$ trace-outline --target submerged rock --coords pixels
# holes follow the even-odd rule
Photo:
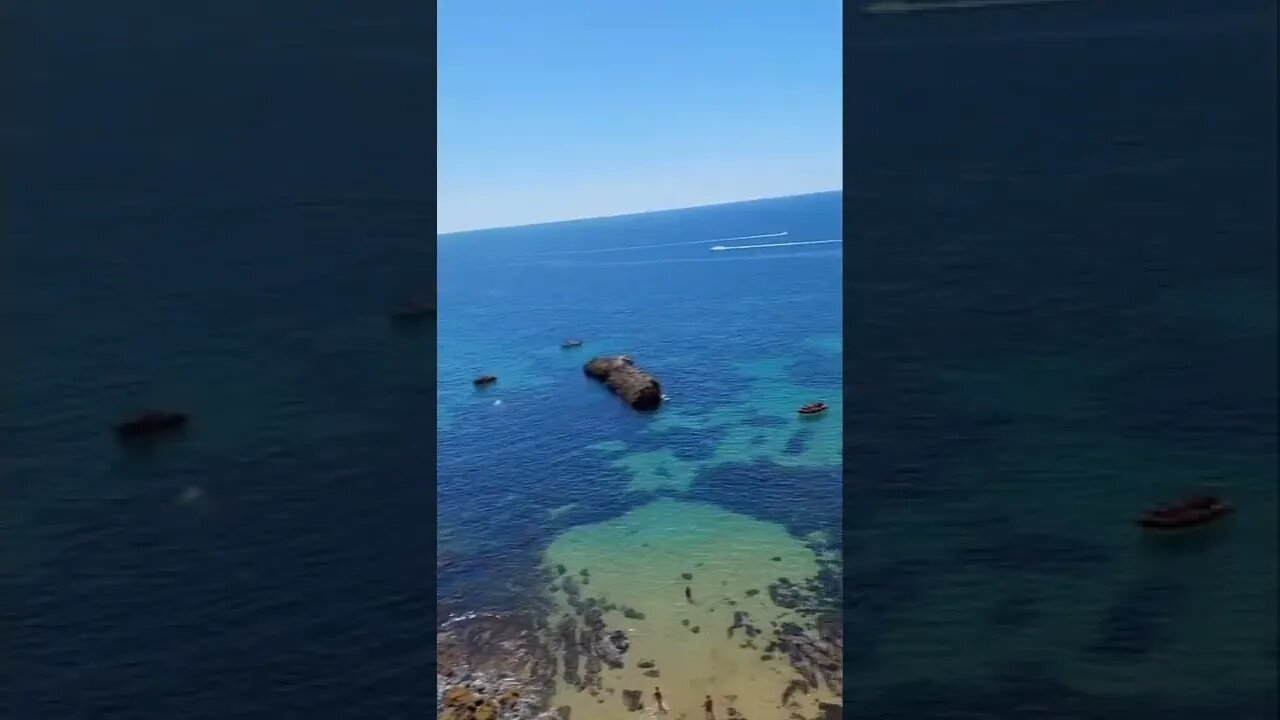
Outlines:
[[[636,367],[628,356],[604,356],[591,359],[584,367],[584,373],[602,382],[611,390],[621,397],[636,410],[653,410],[659,407],[663,398],[660,384],[655,378]]]
[[[781,697],[781,705],[785,707],[790,703],[792,698],[795,693],[800,692],[808,693],[809,687],[804,680],[794,679],[786,687]]]
[[[622,701],[625,708],[631,712],[637,712],[641,710],[643,706],[642,699],[642,692],[639,690],[624,690],[622,692]]]

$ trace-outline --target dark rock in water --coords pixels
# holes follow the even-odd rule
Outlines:
[[[773,659],[773,655],[767,653],[760,655],[760,659],[763,661],[768,661]]]
[[[490,375],[481,375],[473,380],[473,385],[479,387],[483,387],[491,385],[497,382],[498,377]]]
[[[600,658],[604,663],[615,669],[623,667],[625,663],[625,654],[629,648],[629,641],[625,633],[621,631],[613,631],[609,635],[591,643],[593,655]]]
[[[591,359],[584,367],[584,373],[602,382],[635,409],[644,411],[657,409],[662,401],[661,387],[657,380],[635,366],[631,359],[625,356],[605,356]]]
[[[584,568],[579,571],[580,576],[587,577],[589,576],[589,570],[585,568]]]
[[[637,663],[637,667],[643,669],[647,669],[655,667],[655,663],[653,661],[645,660]]]
[[[563,588],[566,594],[577,597],[581,592],[580,584],[572,576],[566,576],[563,581]]]
[[[786,687],[781,698],[781,703],[784,707],[788,705],[793,695],[798,692],[803,692],[807,694],[809,690],[808,684],[804,680],[794,679]]]
[[[772,561],[779,562],[781,561],[781,557],[779,556],[775,556],[771,558]]]
[[[690,622],[688,619],[682,619],[681,622],[682,625],[688,627]]]
[[[622,701],[625,708],[631,712],[637,712],[641,710],[643,706],[642,701],[642,692],[639,690],[628,690],[624,689],[622,692]]]
[[[646,616],[640,611],[628,607],[623,610],[623,615],[629,619],[644,620]]]
[[[805,601],[805,594],[803,589],[791,583],[785,578],[779,578],[778,582],[770,585],[768,589],[769,596],[773,603],[779,607],[793,609],[801,606]]]
[[[656,669],[652,669],[644,672],[643,674],[648,677],[655,678],[660,677],[660,672]]]
[[[127,421],[117,424],[114,429],[118,437],[123,440],[138,439],[150,437],[177,430],[186,426],[190,417],[186,413],[155,410],[148,410]]]
[[[760,591],[757,589],[749,589],[745,592],[746,597],[752,597],[759,594]]]
[[[560,706],[555,709],[555,711],[561,720],[571,720],[571,707],[566,705],[564,706]]]
[[[618,630],[610,634],[609,639],[610,643],[620,652],[625,653],[629,648],[629,641],[626,635],[623,631]]]
[[[821,713],[820,720],[841,720],[842,716],[842,706],[839,704],[820,702],[819,707]]]
[[[802,636],[804,632],[803,628],[796,624],[791,622],[783,622],[780,629],[779,634],[782,636]]]
[[[682,579],[687,580],[692,580],[693,576],[691,573],[682,573],[681,575]]]
[[[699,626],[694,625],[696,626],[694,626],[690,628],[691,632],[696,634],[700,632],[700,626]]]
[[[563,564],[556,564],[555,569],[557,575],[563,575],[566,573],[567,569]]]

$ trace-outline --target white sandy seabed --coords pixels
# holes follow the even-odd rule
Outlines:
[[[783,707],[780,701],[789,684],[799,677],[785,656],[764,657],[772,629],[787,621],[812,630],[813,620],[772,604],[767,588],[781,577],[799,583],[818,574],[818,559],[813,550],[778,525],[730,512],[711,504],[660,499],[611,521],[571,529],[548,547],[544,560],[549,567],[563,566],[567,575],[582,580],[581,595],[640,611],[642,620],[625,616],[621,608],[603,613],[607,628],[625,630],[630,642],[626,665],[618,670],[605,667],[601,673],[602,687],[595,695],[559,680],[552,707],[569,706],[573,720],[634,720],[638,715],[624,707],[622,690],[642,690],[644,717],[704,720],[703,699],[710,694],[717,718],[745,717],[751,720],[784,720],[793,716],[818,717],[820,702],[839,703],[841,699],[824,687],[793,694],[792,701],[801,707]],[[751,623],[762,631],[756,647],[741,647],[747,638],[741,630],[729,635],[736,611],[748,612]],[[552,622],[574,614],[565,592],[554,593],[558,613]],[[661,714],[654,699],[655,686],[661,688],[667,713]],[[650,661],[660,676],[648,677],[638,663]],[[693,602],[685,600],[685,586],[692,590]]]

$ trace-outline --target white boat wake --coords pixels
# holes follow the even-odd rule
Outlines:
[[[777,243],[767,243],[747,245],[731,246],[717,245],[709,249],[712,251],[720,251],[780,247],[811,245],[837,243],[842,243],[843,239],[837,239],[808,241],[804,241]]]
[[[675,243],[652,244],[620,247],[562,251],[548,253],[544,253],[540,256],[550,256],[588,254],[629,251],[645,249],[652,249],[684,246],[757,239],[781,237],[788,235],[788,231],[781,232],[722,238],[709,240],[687,241]]]

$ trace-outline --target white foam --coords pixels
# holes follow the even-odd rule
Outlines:
[[[843,239],[837,239],[810,241],[803,241],[780,243],[766,243],[749,245],[731,246],[716,246],[711,248],[712,251],[741,250],[761,248],[782,247],[823,244],[838,243],[842,243]]]

